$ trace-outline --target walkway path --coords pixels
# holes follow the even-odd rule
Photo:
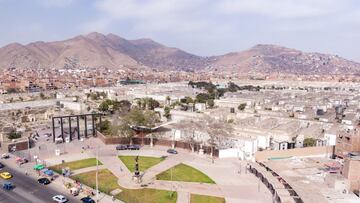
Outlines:
[[[190,193],[182,191],[178,191],[177,194],[177,203],[190,203]]]
[[[216,159],[214,164],[208,156],[203,156],[180,149],[177,149],[180,154],[174,155],[170,155],[166,153],[167,147],[163,147],[157,146],[153,148],[146,146],[140,150],[132,151],[123,151],[119,152],[115,150],[115,146],[106,146],[97,139],[89,139],[80,145],[90,145],[91,149],[81,154],[75,151],[68,153],[74,158],[82,159],[89,157],[95,157],[95,146],[99,146],[99,161],[118,178],[118,182],[122,187],[132,189],[138,189],[142,187],[132,179],[132,174],[122,162],[118,159],[117,155],[124,155],[155,156],[159,157],[164,156],[168,156],[163,162],[148,169],[143,176],[143,182],[140,184],[147,184],[149,188],[169,190],[174,190],[178,192],[179,202],[190,198],[191,193],[214,196],[225,197],[227,203],[236,203],[240,202],[249,203],[263,203],[271,201],[271,194],[263,184],[258,185],[258,179],[251,174],[245,174],[245,168],[246,162],[241,162],[237,159]],[[183,163],[198,169],[206,174],[214,180],[217,184],[209,184],[168,181],[155,180],[155,175],[178,164]],[[64,158],[63,156],[55,158],[57,161],[49,160],[49,162],[53,163]],[[75,149],[69,147],[66,149]]]
[[[169,156],[163,161],[156,165],[152,167],[147,170],[142,178],[143,182],[155,181],[156,175],[173,167],[182,162],[182,160],[174,156]]]
[[[89,167],[80,169],[74,170],[71,171],[71,175],[76,175],[82,173],[84,173],[96,170],[97,168],[96,166],[92,166],[94,167]],[[104,165],[99,165],[98,167],[99,170],[108,168]]]

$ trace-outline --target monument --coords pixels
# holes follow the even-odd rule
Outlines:
[[[139,177],[140,175],[138,161],[138,156],[136,156],[135,159],[135,166],[134,175],[135,177]]]
[[[138,161],[139,157],[137,155],[135,158],[135,167],[133,179],[134,180],[138,183],[142,182],[141,181],[141,178],[139,169],[139,165]]]

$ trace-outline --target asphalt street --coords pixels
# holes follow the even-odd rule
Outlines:
[[[10,172],[13,176],[13,178],[6,180],[0,179],[0,183],[1,187],[0,192],[0,202],[3,203],[47,203],[54,202],[52,199],[53,196],[60,194],[64,195],[69,201],[67,202],[80,202],[80,201],[71,196],[69,193],[65,194],[59,193],[55,189],[51,188],[51,184],[45,186],[40,184],[34,179],[6,165],[1,171],[5,171]],[[7,181],[12,182],[16,187],[12,190],[8,191],[2,188],[3,183]]]

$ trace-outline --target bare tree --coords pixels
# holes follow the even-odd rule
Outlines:
[[[195,132],[198,131],[203,130],[205,126],[204,125],[201,121],[189,120],[185,120],[178,123],[174,124],[176,128],[180,128],[179,129],[184,131],[184,136],[185,134],[184,140],[190,145],[192,152],[194,152],[195,144],[198,143],[198,140],[196,140]]]
[[[220,143],[232,135],[234,129],[232,125],[229,123],[223,120],[218,120],[214,119],[209,116],[205,116],[204,119],[204,124],[207,126],[204,128],[209,136],[208,143],[211,147],[211,154],[213,164],[214,162],[214,148],[218,146],[219,144]]]

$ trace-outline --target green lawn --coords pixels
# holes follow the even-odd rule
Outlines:
[[[135,203],[139,202],[139,203],[143,202],[152,203],[176,203],[177,197],[177,193],[169,191],[144,188],[145,189],[126,189],[119,186],[117,182],[117,178],[107,169],[99,170],[98,176],[99,180],[99,190],[103,192],[108,194],[112,191],[116,189],[120,189],[123,191],[115,197],[127,203],[133,202]],[[95,181],[96,173],[97,172],[93,171],[88,172],[72,176],[71,178],[91,187],[95,189]]]
[[[99,170],[98,175],[99,185],[99,189],[101,192],[108,193],[118,188],[119,188],[119,186],[117,182],[117,179],[109,170],[105,169],[101,169],[103,170]],[[92,171],[84,173],[83,173],[72,176],[71,177],[71,178],[80,182],[90,187],[95,188],[96,186],[96,171]]]
[[[165,159],[166,158],[160,157],[155,157],[139,156],[138,162],[139,164],[139,170],[143,172],[144,171],[153,166],[159,163]],[[119,158],[126,166],[131,172],[134,172],[135,166],[135,157],[137,156],[119,156]]]
[[[220,197],[209,196],[203,195],[191,194],[191,196],[190,203],[224,203],[226,202],[224,198]]]
[[[75,170],[89,167],[96,166],[96,158],[87,158],[89,159],[84,159],[70,162],[66,162],[63,164],[56,165],[49,167],[51,169],[57,172],[57,173],[61,173],[62,168],[70,168],[70,170]],[[102,164],[99,160],[99,165],[103,165]]]
[[[191,182],[195,182],[208,183],[215,184],[215,182],[205,174],[198,170],[190,166],[181,163],[157,175],[156,174],[156,179],[159,180],[169,180],[178,181]],[[172,180],[171,177],[171,169],[172,171]]]

